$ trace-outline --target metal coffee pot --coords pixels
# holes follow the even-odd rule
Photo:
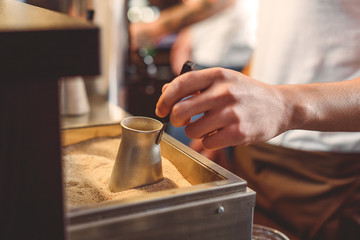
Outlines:
[[[128,117],[121,121],[122,133],[122,137],[110,179],[109,187],[112,192],[117,192],[157,182],[163,178],[161,157],[160,144],[157,138],[161,137],[163,124],[159,121],[152,118],[135,116],[136,117]]]

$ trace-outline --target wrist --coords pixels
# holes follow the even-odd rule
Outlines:
[[[297,85],[280,85],[279,88],[281,96],[282,101],[284,105],[285,112],[284,117],[284,121],[286,124],[285,128],[287,130],[300,129],[304,129],[309,123],[310,116],[311,116],[313,111],[310,102],[309,104],[309,99],[305,96],[306,92],[300,85],[296,86]]]

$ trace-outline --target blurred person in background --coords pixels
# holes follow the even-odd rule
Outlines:
[[[135,22],[130,24],[130,38],[132,51],[143,47],[155,46],[160,41],[171,34],[176,33],[189,26],[205,19],[219,12],[228,7],[233,5],[235,0],[183,0],[176,4],[161,11],[159,16],[152,21],[146,22]]]
[[[195,63],[197,69],[201,69],[218,66],[238,71],[242,71],[244,67],[249,61],[255,42],[256,19],[257,7],[257,0],[236,0],[234,4],[208,18],[185,29],[179,32],[175,42],[172,47],[171,56],[170,60],[175,74],[179,74],[182,66],[186,60],[190,60]]]

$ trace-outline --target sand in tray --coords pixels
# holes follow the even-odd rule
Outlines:
[[[65,147],[63,150],[63,161],[65,180],[64,178],[66,204],[67,208],[84,206],[111,200],[116,200],[134,197],[151,192],[160,191],[169,189],[187,187],[191,185],[181,174],[177,169],[170,161],[163,157],[162,160],[163,173],[164,179],[158,182],[153,184],[116,193],[111,192],[108,186],[110,177],[118,149],[121,139],[119,138],[96,138],[84,142]]]

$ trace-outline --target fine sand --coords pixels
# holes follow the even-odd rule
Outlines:
[[[116,200],[134,197],[151,192],[161,191],[169,189],[187,187],[191,185],[181,174],[171,162],[165,158],[162,158],[163,175],[164,179],[157,183],[116,193],[111,192],[108,186],[109,180],[120,142],[121,138],[97,138],[63,148],[63,162],[65,179],[64,181],[66,204],[67,208],[84,206],[111,200]]]

